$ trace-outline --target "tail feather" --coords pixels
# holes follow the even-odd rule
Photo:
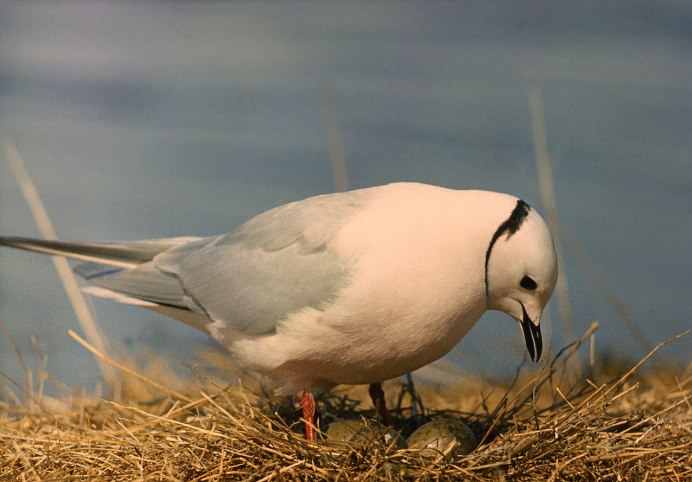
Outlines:
[[[20,237],[0,237],[0,245],[47,254],[63,256],[94,263],[122,268],[133,268],[145,262],[151,261],[155,256],[161,252],[178,245],[199,239],[191,237],[183,237],[116,243],[90,243],[57,241]]]
[[[208,327],[211,321],[204,311],[187,293],[177,277],[165,273],[158,269],[152,261],[155,256],[171,248],[203,239],[198,237],[183,237],[113,243],[89,243],[56,241],[19,237],[0,237],[0,245],[47,254],[67,257],[87,261],[72,268],[74,272],[94,285],[86,287],[84,291],[97,297],[108,298],[118,302],[147,308],[177,319],[209,334]]]

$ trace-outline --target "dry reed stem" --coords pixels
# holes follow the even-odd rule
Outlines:
[[[349,183],[346,160],[341,140],[337,126],[336,119],[331,92],[330,84],[326,83],[322,87],[323,110],[324,121],[327,133],[327,137],[333,176],[334,185],[336,192],[344,192],[349,190]]]
[[[547,144],[547,136],[545,124],[542,95],[536,75],[532,74],[529,77],[529,103],[531,111],[531,130],[538,176],[539,192],[541,203],[545,211],[546,219],[552,230],[559,269],[556,291],[556,298],[561,319],[565,329],[566,339],[574,339],[576,334],[569,295],[568,283],[564,268],[565,264],[562,246],[558,211],[552,172],[552,167]]]
[[[52,223],[38,192],[14,143],[8,139],[0,139],[0,143],[5,157],[10,166],[25,199],[30,208],[36,224],[44,239],[56,240],[57,236]],[[92,314],[80,289],[77,280],[65,258],[57,256],[50,256],[70,302],[81,326],[90,342],[102,353],[106,353],[106,341]],[[97,359],[98,366],[102,376],[110,388],[114,389],[117,385],[117,377],[115,372],[110,366]]]
[[[539,190],[541,202],[546,212],[546,217],[554,236],[559,267],[564,267],[564,256],[562,246],[563,240],[577,258],[606,300],[613,308],[637,344],[644,350],[648,350],[652,344],[637,325],[625,304],[608,284],[590,257],[573,236],[571,236],[560,219],[558,213],[552,171],[552,163],[548,149],[541,89],[535,74],[529,73],[529,102],[531,110],[531,118],[532,136],[538,173]],[[574,326],[568,292],[568,288],[564,269],[560,269],[556,291],[558,304],[561,318],[565,323],[567,339],[574,339]]]

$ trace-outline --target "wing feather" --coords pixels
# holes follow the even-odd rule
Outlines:
[[[369,189],[315,197],[282,206],[266,212],[248,221],[227,235],[181,246],[159,254],[153,259],[157,268],[180,279],[184,290],[213,320],[225,322],[230,328],[248,335],[258,335],[273,332],[280,320],[291,314],[309,307],[318,309],[330,302],[349,281],[349,261],[341,258],[330,243],[343,224],[366,203],[370,196]]]
[[[200,313],[204,313],[203,309],[196,304],[183,288],[179,279],[175,276],[164,273],[156,267],[153,262],[146,262],[132,269],[123,270],[117,273],[98,277],[91,277],[90,282],[95,285],[127,296],[162,305],[185,309]]]

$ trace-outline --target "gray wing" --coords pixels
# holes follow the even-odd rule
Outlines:
[[[361,209],[370,197],[370,189],[314,197],[272,209],[246,222],[227,235],[202,239],[173,248],[156,255],[153,260],[130,270],[92,279],[95,284],[128,295],[162,304],[204,313],[214,320],[226,323],[227,327],[249,335],[258,335],[272,332],[280,320],[305,308],[320,308],[328,304],[349,281],[349,260],[340,259],[329,243],[349,217]]]

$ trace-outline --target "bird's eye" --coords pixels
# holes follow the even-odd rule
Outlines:
[[[534,290],[538,287],[536,281],[527,275],[525,275],[520,282],[520,286],[525,289],[530,290]]]

